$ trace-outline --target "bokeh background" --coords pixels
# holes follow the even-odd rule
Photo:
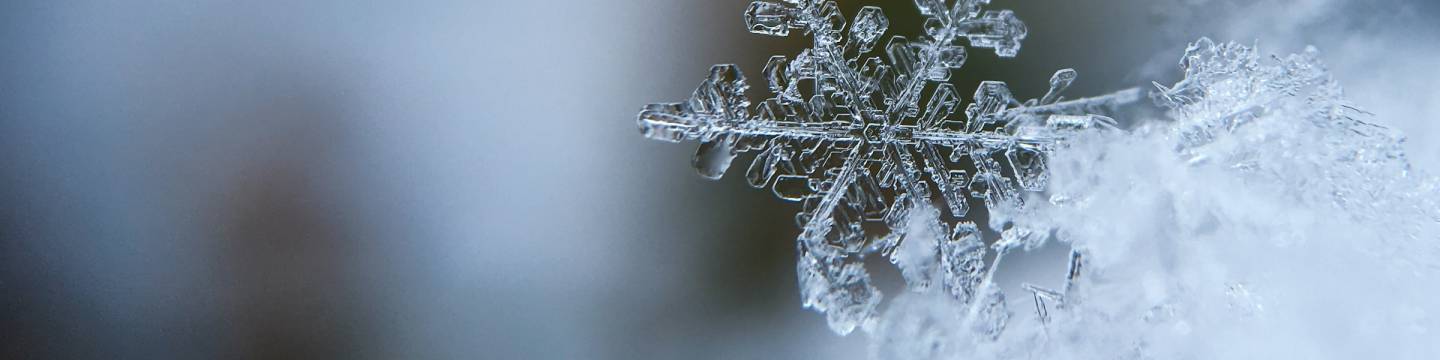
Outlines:
[[[864,335],[833,336],[820,315],[801,309],[793,272],[794,204],[778,201],[731,175],[715,183],[696,176],[688,164],[694,145],[653,142],[638,136],[633,116],[644,103],[674,101],[687,97],[712,63],[736,63],[755,76],[769,55],[798,53],[805,41],[750,35],[740,19],[747,1],[224,1],[220,0],[18,1],[0,3],[0,358],[216,358],[499,359],[532,358],[629,359],[864,358]],[[1178,79],[1176,63],[1185,44],[1200,36],[1259,43],[1267,52],[1290,53],[1315,44],[1358,104],[1411,137],[1407,145],[1418,170],[1440,164],[1440,68],[1440,5],[1428,0],[1221,0],[997,1],[990,7],[1015,9],[1031,31],[1018,58],[1003,60],[977,50],[956,81],[1006,80],[1020,96],[1040,96],[1052,71],[1071,66],[1081,72],[1072,97]],[[895,33],[914,34],[920,26],[910,1],[840,1],[848,17],[864,5],[884,5]],[[1039,255],[1006,280],[1049,275],[1062,249]],[[764,96],[757,78],[751,95]]]

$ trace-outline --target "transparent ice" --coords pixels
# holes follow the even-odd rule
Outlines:
[[[1028,31],[1010,10],[985,10],[988,0],[915,0],[925,19],[923,37],[885,36],[890,24],[880,7],[863,7],[848,23],[833,1],[759,1],[749,5],[743,16],[750,32],[774,36],[809,35],[813,45],[794,57],[773,56],[762,71],[772,97],[753,105],[745,96],[747,81],[735,65],[716,65],[687,102],[646,105],[637,119],[642,134],[655,140],[701,142],[692,163],[702,176],[718,180],[741,153],[755,153],[743,174],[751,185],[804,205],[798,216],[797,271],[804,306],[824,313],[832,330],[845,335],[858,328],[871,332],[874,355],[881,358],[1057,357],[1062,358],[1147,358],[1232,357],[1305,355],[1276,351],[1294,342],[1232,339],[1249,347],[1195,350],[1195,334],[1224,338],[1240,330],[1315,333],[1303,328],[1305,311],[1339,310],[1302,297],[1342,289],[1331,301],[1365,299],[1335,326],[1344,328],[1368,321],[1400,324],[1401,333],[1380,329],[1359,335],[1414,340],[1420,353],[1435,350],[1437,306],[1434,286],[1440,221],[1436,180],[1412,171],[1401,149],[1402,139],[1349,104],[1312,49],[1287,57],[1263,57],[1252,47],[1200,39],[1181,58],[1184,80],[1169,86],[1156,84],[1148,99],[1167,111],[1159,119],[1130,119],[1124,131],[1111,116],[1145,97],[1139,88],[1069,101],[1060,95],[1077,77],[1070,68],[1054,72],[1047,94],[1020,102],[1003,82],[983,81],[966,104],[949,78],[964,65],[968,49],[990,49],[1002,57],[1016,56]],[[1015,312],[994,276],[1007,254],[1040,248],[1054,241],[1072,248],[1060,289],[1022,284],[1030,311]],[[863,260],[882,255],[899,268],[908,288],[884,310]],[[1357,287],[1391,295],[1390,307],[1377,307],[1378,296],[1350,294]],[[989,222],[976,224],[971,205],[987,209]],[[1344,351],[1314,354],[1320,357],[1344,356]],[[987,245],[986,230],[1000,234]]]
[[[937,279],[929,268],[942,262],[903,267],[907,282],[914,288],[940,287],[967,305],[983,308],[1003,306],[980,261],[987,251],[1005,251],[1009,248],[986,249],[975,225],[964,221],[974,198],[990,207],[1023,205],[1021,192],[1046,188],[1045,153],[1070,131],[1114,127],[1114,121],[1098,113],[1140,98],[1139,90],[1071,101],[1059,96],[1075,78],[1075,70],[1058,70],[1051,79],[1049,92],[1037,99],[1019,102],[1003,82],[984,81],[962,112],[960,94],[947,79],[966,62],[967,47],[992,49],[1002,57],[1016,56],[1027,30],[1011,11],[981,11],[986,1],[959,1],[950,6],[939,0],[916,1],[926,18],[925,36],[913,40],[898,36],[883,38],[890,24],[880,7],[864,7],[848,24],[834,1],[782,1],[755,1],[745,12],[746,26],[755,33],[785,37],[793,31],[812,36],[814,45],[792,58],[773,56],[762,71],[773,97],[752,106],[744,94],[748,84],[736,65],[716,65],[687,102],[650,104],[639,115],[640,130],[650,138],[669,141],[694,140],[701,143],[692,163],[702,176],[720,179],[740,152],[757,153],[743,174],[754,188],[769,188],[780,198],[804,203],[796,222],[801,226],[797,269],[805,306],[826,313],[831,328],[842,335],[875,322],[881,297],[861,261],[871,254],[891,255],[896,262],[904,256],[894,250],[911,238],[945,248],[954,256]],[[868,236],[863,223],[881,223],[889,231],[883,236]],[[920,249],[920,254],[939,254],[932,249]],[[945,215],[930,204],[944,204]],[[990,325],[997,334],[1004,321]]]

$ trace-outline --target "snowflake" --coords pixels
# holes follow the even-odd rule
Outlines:
[[[979,226],[969,220],[972,199],[991,210],[1024,207],[1023,192],[1044,191],[1048,182],[1046,155],[1070,134],[1086,129],[1114,128],[1115,121],[1101,114],[1141,98],[1138,88],[1093,98],[1066,100],[1060,95],[1077,76],[1073,69],[1060,70],[1051,78],[1049,91],[1038,99],[1019,102],[1003,82],[983,81],[963,111],[957,111],[962,102],[949,77],[967,61],[967,47],[992,49],[1001,57],[1015,57],[1028,30],[1010,10],[981,10],[990,0],[915,0],[924,20],[924,35],[914,40],[892,35],[881,49],[876,48],[890,24],[880,7],[864,6],[848,24],[834,0],[753,1],[743,14],[747,28],[758,35],[787,36],[794,30],[812,37],[812,46],[792,58],[772,56],[762,71],[773,97],[753,105],[744,95],[748,85],[737,65],[716,65],[687,102],[650,104],[638,114],[639,129],[648,138],[676,142],[692,139],[701,143],[691,162],[702,176],[719,180],[740,153],[756,152],[744,176],[756,188],[770,188],[778,198],[800,202],[797,270],[804,306],[825,313],[831,329],[841,334],[875,327],[880,296],[862,262],[866,256],[881,253],[899,265],[910,290],[943,292],[969,308],[966,322],[982,333],[998,337],[1008,317],[1003,295],[991,282],[992,273],[1008,250],[1035,247],[1045,240],[1044,234],[1021,227],[1009,227],[994,246],[985,246]],[[1059,292],[1031,286],[1042,312],[1045,298],[1058,301]],[[884,234],[867,234],[866,223],[883,224]],[[1072,258],[1072,268],[1079,266],[1079,254]]]

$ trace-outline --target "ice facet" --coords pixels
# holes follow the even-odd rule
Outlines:
[[[939,66],[945,70],[962,68],[967,58],[967,54],[964,47],[956,46],[945,46],[937,49],[937,61]]]
[[[1043,191],[1048,181],[1048,174],[1043,153],[1039,150],[1020,146],[1006,150],[1006,156],[1020,186],[1029,191]]]
[[[922,129],[930,129],[940,125],[955,109],[959,103],[959,99],[956,95],[953,85],[945,83],[936,87],[927,106],[925,115],[917,125]]]
[[[833,45],[838,43],[842,39],[842,35],[846,24],[843,15],[840,13],[838,5],[832,0],[823,3],[814,17],[808,20],[812,25],[811,31],[813,36],[818,40],[827,44]]]
[[[799,201],[805,198],[812,190],[809,185],[810,180],[807,176],[801,175],[781,175],[774,181],[773,191],[777,197],[786,200],[795,201]]]
[[[961,30],[970,41],[971,46],[983,48],[993,48],[998,56],[1005,57],[1013,57],[1017,55],[1021,46],[1021,42],[1028,34],[1028,29],[1009,9],[1000,11],[986,11],[977,19],[964,21]]]
[[[873,6],[867,6],[862,8],[856,17],[855,22],[851,29],[851,36],[850,41],[854,42],[856,47],[860,53],[869,52],[888,29],[889,25],[889,20],[883,13],[881,8]]]
[[[789,84],[792,80],[787,73],[788,68],[786,66],[788,63],[787,57],[778,55],[770,58],[762,71],[766,79],[770,90],[775,93],[783,93],[789,86]]]
[[[751,3],[743,15],[748,29],[753,33],[777,36],[787,36],[795,19],[795,10],[785,5],[762,0],[758,0]]]

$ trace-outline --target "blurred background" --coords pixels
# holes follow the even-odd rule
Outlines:
[[[805,46],[805,39],[750,35],[740,19],[747,1],[225,1],[221,0],[17,1],[0,5],[0,358],[352,358],[365,359],[538,358],[627,359],[864,358],[863,335],[835,336],[820,315],[801,309],[794,278],[794,205],[750,189],[734,172],[719,182],[703,180],[688,165],[695,145],[647,141],[637,132],[634,115],[643,104],[687,98],[713,63],[738,63],[751,77],[753,99],[764,97],[758,71],[771,53],[793,55]],[[1440,163],[1440,68],[1439,4],[1426,0],[1233,0],[995,1],[991,9],[1013,8],[1031,30],[1018,58],[1002,60],[978,50],[956,79],[964,90],[979,80],[1007,80],[1019,97],[1038,97],[1055,69],[1074,67],[1081,73],[1071,97],[1178,80],[1176,64],[1185,44],[1200,36],[1259,43],[1264,51],[1289,54],[1315,44],[1359,105],[1410,136],[1411,156],[1421,170]],[[893,33],[914,35],[921,25],[910,1],[839,1],[848,17],[864,5],[885,6]],[[1008,277],[1051,276],[1049,261]]]

